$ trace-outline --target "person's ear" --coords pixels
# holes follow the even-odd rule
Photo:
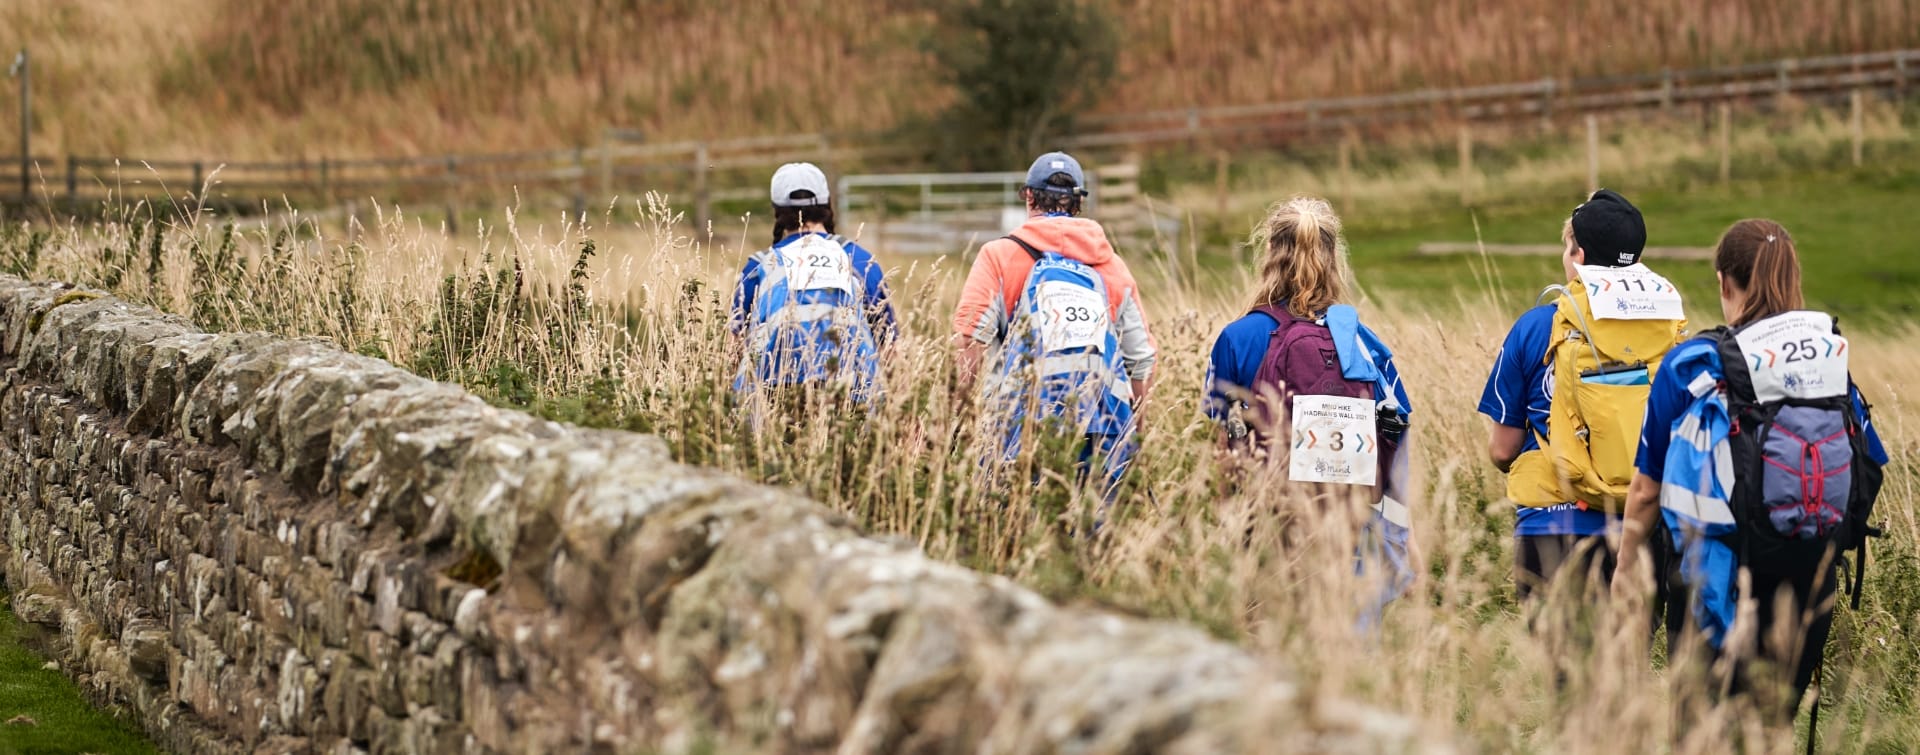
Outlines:
[[[1715,273],[1718,286],[1721,296],[1725,298],[1732,293],[1729,287],[1727,280],[1722,272],[1716,271]]]
[[[1586,261],[1586,255],[1583,248],[1576,245],[1574,245],[1568,255],[1569,259],[1576,265],[1584,265]]]

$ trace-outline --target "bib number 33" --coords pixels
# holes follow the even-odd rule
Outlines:
[[[1109,316],[1106,303],[1097,291],[1067,282],[1047,281],[1039,284],[1037,294],[1038,311],[1036,315],[1042,345],[1048,351],[1101,346],[1108,331]]]

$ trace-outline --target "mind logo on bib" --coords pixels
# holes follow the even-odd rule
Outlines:
[[[1644,266],[1637,264],[1621,268],[1582,266],[1578,268],[1580,280],[1584,283],[1594,316],[1599,319],[1628,320],[1679,320],[1685,316],[1680,294],[1673,284]]]
[[[1289,477],[1292,481],[1373,485],[1377,480],[1376,403],[1370,399],[1317,395],[1295,395],[1292,413],[1293,441],[1289,465]]]
[[[1831,316],[1818,312],[1790,312],[1761,321],[1741,330],[1736,338],[1751,377],[1757,401],[1764,402],[1792,399],[1819,399],[1843,395],[1848,389],[1848,341],[1834,332]]]
[[[841,245],[827,238],[813,235],[808,235],[778,251],[796,291],[835,290],[850,293],[854,291],[850,257]]]

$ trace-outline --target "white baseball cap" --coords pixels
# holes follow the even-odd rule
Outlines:
[[[826,205],[830,203],[830,193],[826,176],[821,169],[812,163],[798,162],[783,165],[773,174],[771,182],[771,201],[775,207],[793,207]],[[811,197],[795,198],[793,194],[804,191],[812,193]]]

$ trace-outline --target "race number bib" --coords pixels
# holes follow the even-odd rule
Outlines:
[[[1050,352],[1074,348],[1101,347],[1109,330],[1109,319],[1107,303],[1098,291],[1063,281],[1043,281],[1036,286],[1037,318],[1042,348]]]
[[[790,288],[795,291],[834,290],[853,293],[851,256],[837,243],[825,237],[809,235],[778,250],[790,281]]]
[[[1637,264],[1621,268],[1582,266],[1578,268],[1580,279],[1586,286],[1591,311],[1597,319],[1628,320],[1679,320],[1685,317],[1682,299],[1672,284],[1643,265]]]
[[[1848,341],[1834,333],[1830,316],[1817,312],[1789,312],[1756,323],[1739,332],[1736,339],[1746,359],[1757,401],[1764,402],[1786,399],[1820,399],[1844,395],[1848,389]]]
[[[1378,469],[1378,453],[1376,431],[1376,406],[1374,400],[1332,396],[1300,395],[1294,398],[1292,414],[1293,438],[1288,476],[1292,481],[1370,485],[1376,484]]]

